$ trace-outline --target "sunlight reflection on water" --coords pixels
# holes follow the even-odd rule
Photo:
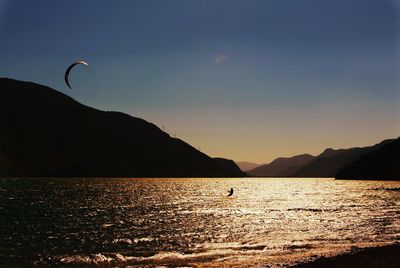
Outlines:
[[[293,263],[322,255],[326,256],[348,250],[353,246],[372,246],[394,242],[400,240],[400,182],[348,181],[338,181],[331,179],[306,179],[237,178],[231,179],[0,179],[1,244],[0,263],[77,264],[95,264],[104,263],[142,266],[147,265],[225,266],[236,265],[243,266],[263,264],[276,265]],[[231,198],[226,196],[231,186],[236,190]]]

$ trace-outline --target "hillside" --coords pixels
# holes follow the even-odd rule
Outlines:
[[[28,82],[23,82],[5,78],[0,78],[0,176],[45,176],[136,177],[212,177],[217,176],[232,177],[245,175],[233,163],[223,164],[202,153],[180,139],[172,138],[153,124],[141,119],[118,112],[106,112],[88,107],[59,92],[48,87]]]
[[[256,163],[243,161],[241,162],[235,162],[238,167],[243,171],[245,172],[249,170],[253,169],[261,165]]]
[[[250,175],[261,177],[284,177],[289,176],[295,172],[300,168],[314,159],[314,156],[307,154],[298,155],[293,157],[281,157],[274,160],[268,164],[262,165],[246,172]]]
[[[292,174],[293,177],[335,177],[339,171],[346,166],[357,160],[362,156],[368,153],[376,150],[389,143],[394,140],[385,140],[378,144],[372,146],[357,148],[342,149],[336,150],[329,148],[319,155],[312,161],[297,171]]]
[[[379,179],[388,180],[400,180],[400,137],[398,139],[383,146],[379,149],[368,153],[364,155],[359,159],[345,167],[341,169],[338,173],[336,177],[338,179],[372,179],[381,180]]]

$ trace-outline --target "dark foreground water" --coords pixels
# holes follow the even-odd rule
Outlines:
[[[330,256],[349,250],[353,247],[364,247],[388,244],[400,240],[400,182],[346,181],[336,181],[332,179],[263,179],[248,178],[232,179],[55,179],[0,179],[0,264],[5,266],[18,265],[81,265],[94,264],[106,266],[125,265],[136,267],[171,266],[232,266],[236,267],[289,265],[322,256]],[[232,197],[227,197],[227,191],[232,187],[236,190]]]

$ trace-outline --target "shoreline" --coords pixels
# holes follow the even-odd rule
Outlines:
[[[396,243],[394,244],[385,246],[366,248],[361,248],[353,249],[349,252],[341,254],[336,256],[328,257],[321,257],[309,262],[297,264],[291,267],[299,268],[342,267],[384,267],[388,268],[395,267],[400,267],[400,243]]]

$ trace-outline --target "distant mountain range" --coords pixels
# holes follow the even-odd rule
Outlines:
[[[245,175],[232,161],[224,159],[214,159],[197,150],[180,139],[172,138],[153,124],[141,119],[118,112],[105,112],[81,104],[66,95],[48,87],[28,82],[23,82],[5,78],[0,78],[0,176],[46,176],[115,177],[236,177]]]
[[[391,139],[385,140],[378,144],[371,146],[359,148],[340,149],[336,150],[329,148],[325,150],[319,155],[314,157],[307,154],[299,155],[287,158],[278,158],[268,164],[260,166],[246,172],[250,175],[261,177],[333,177],[355,179],[353,178],[366,179],[370,178],[383,179],[395,179],[400,177],[399,165],[400,159],[399,150],[395,151],[400,140]]]
[[[251,162],[241,161],[243,162],[235,162],[238,167],[243,171],[245,172],[249,170],[253,169],[263,164],[259,164]]]
[[[281,157],[274,160],[271,163],[263,165],[247,171],[248,174],[253,176],[280,177],[285,177],[290,176],[299,169],[314,159],[314,156],[307,154],[298,155],[293,157]]]

